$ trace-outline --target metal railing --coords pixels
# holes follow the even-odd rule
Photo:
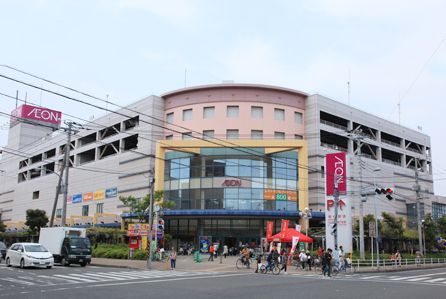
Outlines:
[[[343,130],[347,130],[347,126],[343,126],[326,120],[322,120],[321,118],[320,123],[323,124],[333,127],[338,128]]]
[[[379,261],[379,267],[381,270],[405,268],[426,267],[430,267],[436,265],[442,265],[446,266],[446,258],[422,258],[418,259],[406,259],[396,260],[384,259]],[[352,264],[352,271],[356,271],[365,270],[368,268],[377,269],[377,260],[353,260],[351,264]]]

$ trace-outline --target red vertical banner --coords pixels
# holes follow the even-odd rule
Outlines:
[[[274,222],[272,221],[267,221],[267,233],[266,233],[268,240],[271,236],[272,238],[273,230]]]
[[[281,222],[281,228],[280,235],[280,239],[284,239],[285,238],[286,230],[288,229],[289,221],[290,220],[286,220],[282,219]]]
[[[337,181],[339,194],[346,194],[347,187],[346,178],[346,152],[338,152],[340,153],[326,154],[326,195],[334,195],[334,184],[335,178]]]

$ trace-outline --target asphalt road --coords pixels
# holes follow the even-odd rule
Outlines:
[[[0,266],[0,298],[110,298],[179,298],[183,299],[236,298],[325,298],[359,298],[363,299],[376,298],[444,298],[446,290],[446,268],[387,273],[353,274],[341,274],[333,278],[326,278],[314,273],[267,275],[244,272],[200,272],[164,271],[150,271],[103,267],[63,267],[57,266],[52,269],[30,269],[6,268],[3,262]]]

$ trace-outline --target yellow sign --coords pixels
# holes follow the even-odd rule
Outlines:
[[[140,224],[136,223],[138,224],[129,224],[128,227],[127,236],[147,236],[148,234],[148,224]]]
[[[264,199],[266,200],[291,201],[297,201],[297,193],[296,191],[286,190],[268,189],[264,189]]]
[[[100,189],[102,190],[95,191],[93,194],[93,199],[96,200],[101,200],[105,198],[105,189]]]

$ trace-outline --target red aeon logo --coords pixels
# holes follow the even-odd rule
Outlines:
[[[229,187],[240,187],[242,184],[241,180],[237,179],[226,179],[222,184],[222,186]]]

